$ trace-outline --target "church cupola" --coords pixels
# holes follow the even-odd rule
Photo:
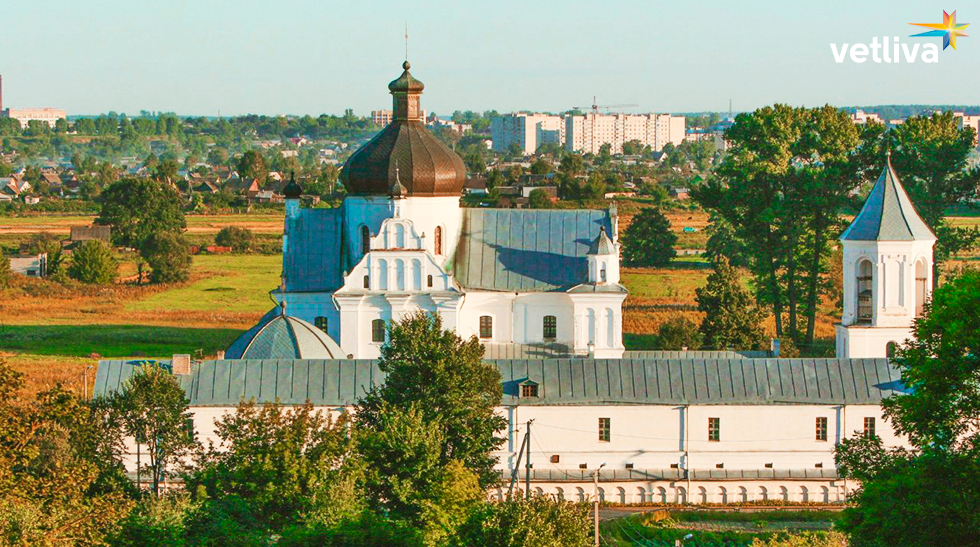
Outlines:
[[[427,129],[422,118],[420,98],[424,85],[409,73],[410,64],[406,61],[402,75],[388,85],[393,98],[393,121],[348,159],[342,170],[340,177],[349,194],[357,196],[390,196],[396,183],[404,187],[404,197],[433,196],[460,196],[466,179],[466,167],[461,158]]]
[[[610,284],[619,282],[619,259],[617,246],[607,235],[603,225],[598,236],[592,241],[587,256],[589,271],[589,283]]]
[[[889,154],[884,168],[859,213],[841,237],[843,249],[843,316],[837,334],[838,357],[886,357],[890,351],[910,337],[913,321],[921,314],[931,294],[933,279],[933,248],[937,238],[917,213],[891,164]]]

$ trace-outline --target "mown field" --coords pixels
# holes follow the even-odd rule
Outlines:
[[[81,390],[83,372],[101,357],[147,356],[166,357],[178,352],[211,356],[228,345],[273,305],[267,293],[278,285],[282,262],[280,255],[199,255],[194,258],[191,281],[173,286],[142,286],[125,281],[110,287],[63,286],[53,282],[19,279],[0,297],[0,355],[18,369],[29,373],[32,390],[62,382]],[[622,279],[630,292],[624,311],[624,338],[628,349],[650,349],[660,325],[679,314],[699,321],[694,290],[704,284],[710,269],[699,256],[681,256],[668,268],[623,268]],[[248,226],[274,247],[282,231],[282,216],[276,214],[187,216],[191,239],[208,244],[223,226]],[[35,231],[47,230],[67,234],[70,226],[91,224],[92,216],[43,216],[0,218],[0,244],[12,248]],[[678,247],[693,249],[704,248],[707,214],[694,211],[668,212],[674,230],[686,238]],[[831,350],[836,309],[826,303],[819,314],[816,334],[824,351]],[[121,279],[131,279],[135,269],[125,255],[120,269]],[[952,218],[955,226],[980,226],[978,217]],[[621,231],[632,215],[621,215]],[[683,232],[684,227],[697,228],[696,232]],[[775,331],[771,317],[768,329]]]

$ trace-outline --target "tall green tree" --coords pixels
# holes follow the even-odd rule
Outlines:
[[[934,280],[938,285],[940,266],[957,253],[974,247],[980,235],[980,230],[954,227],[945,218],[951,206],[977,208],[977,190],[980,183],[980,167],[968,163],[974,148],[975,130],[969,127],[960,128],[959,122],[952,112],[947,111],[925,116],[911,116],[904,123],[888,131],[878,130],[871,134],[858,157],[864,162],[864,174],[869,182],[875,180],[885,162],[885,154],[891,151],[891,161],[904,187],[920,216],[937,236],[934,258],[935,273]]]
[[[980,545],[976,530],[980,528],[980,397],[980,317],[975,313],[980,301],[980,272],[969,270],[955,276],[934,291],[922,317],[915,322],[913,339],[898,351],[893,363],[902,373],[903,394],[891,396],[883,402],[886,417],[897,433],[908,437],[912,450],[886,448],[879,437],[860,436],[843,440],[836,450],[837,465],[842,476],[859,480],[862,487],[851,500],[854,505],[846,510],[839,525],[849,536],[854,547],[894,545]]]
[[[669,221],[659,208],[644,208],[634,217],[622,236],[622,253],[625,264],[631,266],[660,267],[668,265],[676,255],[674,247],[678,238],[671,230]]]
[[[188,243],[182,234],[171,232],[159,232],[150,235],[144,242],[140,249],[140,255],[151,269],[150,280],[154,283],[167,283],[182,282],[189,279],[192,260]]]
[[[747,263],[754,276],[757,301],[771,308],[776,321],[777,335],[788,334],[810,344],[813,340],[817,306],[822,288],[820,281],[832,241],[841,226],[837,211],[848,201],[849,191],[855,186],[859,166],[854,154],[861,141],[861,136],[846,114],[831,106],[809,109],[777,105],[737,116],[735,124],[726,132],[729,149],[715,176],[693,189],[694,198],[714,215],[725,220],[734,230],[734,237],[744,242],[751,251]],[[806,325],[799,324],[801,314]]]
[[[9,284],[11,276],[11,269],[9,257],[4,252],[0,251],[0,288],[5,288]]]
[[[113,242],[117,245],[139,249],[150,235],[160,232],[181,232],[187,227],[181,208],[181,201],[175,190],[156,181],[145,179],[128,178],[115,182],[101,196],[102,205],[96,224],[111,226]]]
[[[139,453],[143,453],[143,445],[148,462],[144,464],[142,460],[138,461],[139,473],[147,471],[151,479],[153,492],[159,496],[161,482],[171,475],[171,466],[179,462],[181,457],[197,445],[191,430],[192,418],[188,410],[189,402],[180,383],[169,370],[153,362],[146,362],[126,381],[122,390],[115,398],[115,405],[120,415],[123,429],[135,442]]]
[[[502,401],[501,375],[494,366],[483,361],[483,349],[475,336],[464,340],[453,331],[443,330],[441,318],[437,315],[419,312],[390,327],[388,341],[382,348],[378,367],[387,374],[384,386],[374,389],[359,401],[355,420],[359,426],[370,431],[384,431],[384,422],[399,413],[405,413],[405,428],[418,418],[437,439],[424,442],[436,444],[435,459],[443,468],[455,459],[477,475],[481,487],[487,487],[499,480],[499,472],[493,470],[496,460],[491,453],[506,439],[500,436],[506,425],[506,420],[495,414],[495,407]]]
[[[545,190],[540,188],[538,188],[531,191],[528,197],[528,204],[531,209],[547,209],[552,207],[551,199]]]
[[[67,271],[68,277],[87,284],[109,284],[114,282],[118,275],[118,262],[114,256],[111,248],[100,240],[90,240],[84,242],[75,249],[72,255],[71,263]]]
[[[244,180],[253,178],[258,180],[260,185],[264,184],[268,175],[268,168],[265,160],[259,152],[255,150],[247,150],[239,159],[237,163],[237,168],[239,176]]]
[[[766,339],[762,324],[764,314],[755,307],[753,299],[749,292],[742,287],[737,269],[731,266],[725,258],[721,257],[714,262],[714,271],[708,276],[706,285],[695,290],[698,310],[706,314],[699,328],[707,346],[719,349],[730,347],[740,350],[755,350],[764,348]]]

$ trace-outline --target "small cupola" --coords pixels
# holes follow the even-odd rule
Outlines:
[[[605,230],[605,226],[601,226],[598,236],[591,243],[587,256],[589,271],[589,283],[606,284],[619,283],[619,261],[617,245],[610,239]]]

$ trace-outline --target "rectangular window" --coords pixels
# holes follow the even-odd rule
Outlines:
[[[816,441],[827,441],[828,437],[828,419],[825,417],[816,417]]]
[[[609,442],[611,438],[611,418],[599,418],[598,422],[599,434],[599,441],[605,442]]]
[[[868,436],[872,436],[876,435],[875,428],[875,417],[864,417],[864,434]]]
[[[521,386],[521,398],[536,398],[538,395],[538,386],[533,384],[527,384]]]
[[[372,342],[384,342],[385,336],[385,324],[384,320],[380,319],[372,320]]]
[[[555,340],[557,337],[557,321],[556,316],[548,315],[543,318],[543,338],[546,340]]]
[[[319,316],[315,318],[315,327],[326,333],[328,330],[328,321],[326,317]]]
[[[558,455],[551,455],[550,460],[551,463],[556,463],[554,464],[560,463],[560,456]]]
[[[708,440],[716,442],[720,440],[720,418],[714,417],[710,417],[708,420]]]
[[[479,320],[479,331],[481,339],[488,339],[492,338],[492,316],[481,316]]]

